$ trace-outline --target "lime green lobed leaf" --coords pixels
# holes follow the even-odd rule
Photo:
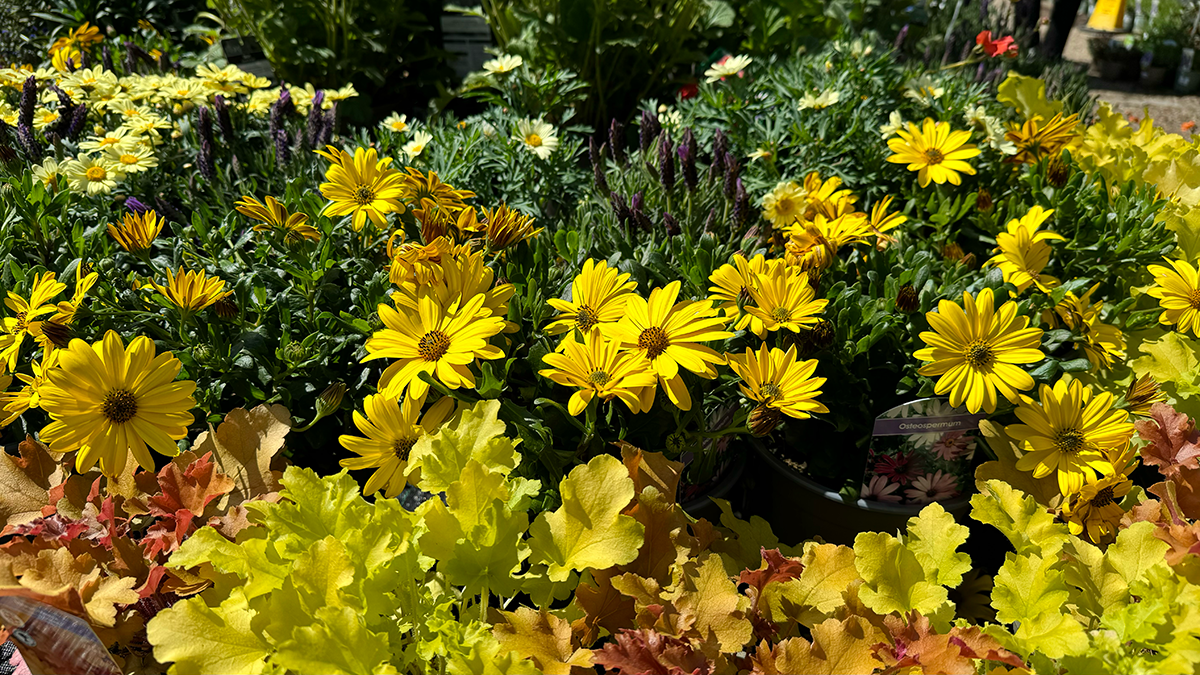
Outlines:
[[[421,437],[410,454],[410,462],[422,471],[418,486],[423,490],[436,493],[446,491],[452,483],[458,481],[469,461],[474,460],[491,471],[506,475],[516,467],[520,460],[516,447],[517,441],[504,436],[505,423],[498,419],[499,400],[479,401],[474,407],[462,410],[434,434]]]
[[[247,675],[258,675],[267,669],[267,659],[274,650],[259,632],[252,630],[251,623],[255,613],[248,605],[245,595],[236,589],[218,607],[208,607],[200,597],[188,598],[158,613],[147,625],[147,636],[154,648],[155,659],[163,663],[171,663],[168,673],[243,673]]]
[[[970,529],[957,523],[952,515],[946,512],[941,505],[935,502],[923,508],[917,517],[911,518],[908,522],[906,546],[914,554],[924,570],[929,582],[956,588],[962,581],[963,575],[971,570],[971,561],[968,554],[956,551],[958,547],[965,543]]]
[[[856,569],[865,582],[859,590],[859,597],[868,608],[880,614],[916,610],[926,615],[933,614],[947,601],[948,594],[945,588],[927,580],[925,571],[914,553],[907,548],[895,537],[886,533],[859,533],[856,538],[853,549]]]

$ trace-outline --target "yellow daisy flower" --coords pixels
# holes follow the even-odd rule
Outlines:
[[[110,235],[128,252],[137,253],[148,250],[165,225],[166,219],[158,216],[153,209],[140,213],[128,213],[124,215],[121,223],[117,224],[109,223],[107,229]]]
[[[787,266],[777,266],[768,273],[758,275],[758,283],[747,290],[755,304],[745,308],[747,312],[761,321],[765,330],[770,332],[785,329],[796,332],[812,327],[820,320],[818,316],[829,302],[825,299],[816,299],[807,274],[797,274],[795,269]]]
[[[731,368],[741,380],[739,388],[743,395],[767,408],[775,410],[797,419],[809,418],[812,414],[829,412],[826,406],[815,399],[821,394],[820,388],[827,379],[813,376],[818,363],[816,359],[798,362],[795,345],[785,351],[770,347],[764,343],[757,352],[748,347],[743,355],[728,354],[727,358]]]
[[[683,410],[691,410],[691,398],[680,372],[680,367],[709,379],[717,377],[714,365],[725,361],[722,356],[710,348],[698,343],[731,337],[732,333],[722,330],[726,319],[706,300],[695,302],[683,301],[676,303],[681,285],[680,280],[653,290],[648,301],[635,294],[629,294],[623,317],[617,323],[601,323],[599,327],[602,334],[649,360],[658,376],[658,382],[666,391],[672,402]],[[654,387],[647,387],[642,394],[642,410],[650,409]]]
[[[217,277],[208,277],[203,270],[186,271],[181,266],[173,276],[168,272],[167,286],[152,284],[155,289],[173,303],[187,316],[206,308],[226,297],[232,295],[233,291],[225,291],[225,281]]]
[[[569,399],[568,408],[571,415],[580,415],[596,395],[604,402],[618,397],[633,413],[644,412],[639,395],[642,391],[655,385],[655,375],[648,361],[634,354],[621,351],[619,343],[606,339],[596,332],[585,332],[580,343],[573,334],[565,336],[559,350],[544,356],[543,361],[549,368],[538,371],[540,375],[564,386],[578,388]]]
[[[709,287],[709,300],[715,303],[731,321],[736,319],[733,330],[749,330],[760,337],[765,336],[766,332],[762,319],[744,310],[745,306],[752,301],[751,289],[759,286],[758,276],[783,263],[779,260],[768,260],[761,253],[748,260],[739,253],[735,253],[730,264],[723,265],[712,273],[708,279],[715,285]]]
[[[400,201],[402,174],[394,169],[390,169],[391,158],[377,159],[375,149],[357,148],[353,156],[346,152],[332,146],[327,146],[327,151],[315,151],[332,162],[325,174],[327,182],[320,184],[321,194],[331,202],[321,212],[331,217],[336,216],[353,215],[352,226],[355,231],[361,231],[368,217],[380,230],[386,227],[385,215],[389,213],[403,214],[406,208]]]
[[[441,263],[444,256],[449,256],[452,252],[453,246],[447,238],[439,237],[428,244],[404,243],[394,247],[395,240],[403,241],[403,230],[398,230],[389,240],[387,251],[390,258],[389,279],[393,284],[400,286],[411,282],[421,287],[442,282],[445,272]]]
[[[1133,482],[1124,474],[1118,473],[1110,476],[1089,477],[1079,492],[1066,501],[1062,509],[1062,515],[1066,520],[1071,533],[1078,536],[1086,531],[1089,539],[1098,545],[1104,539],[1118,530],[1119,521],[1125,513],[1119,502],[1129,493]]]
[[[367,396],[364,402],[365,415],[354,410],[353,417],[355,425],[366,438],[348,435],[338,436],[342,446],[360,456],[340,460],[340,466],[354,470],[376,468],[363,489],[364,497],[383,489],[386,498],[394,498],[399,495],[407,483],[419,480],[419,467],[410,469],[408,461],[411,450],[422,436],[435,433],[453,411],[455,399],[443,396],[421,419],[420,410],[426,398],[404,398],[402,402],[380,394]]]
[[[404,144],[402,150],[408,158],[411,161],[421,155],[425,150],[428,145],[433,139],[432,135],[422,130],[418,130],[413,135],[412,140]]]
[[[1102,300],[1091,304],[1092,294],[1099,288],[1100,284],[1095,284],[1080,298],[1072,292],[1067,292],[1063,299],[1053,308],[1053,312],[1048,312],[1043,315],[1051,326],[1057,326],[1060,321],[1068,329],[1078,331],[1084,338],[1082,345],[1086,356],[1093,366],[1104,369],[1111,369],[1115,364],[1124,360],[1126,343],[1123,332],[1118,327],[1100,322],[1100,313],[1103,306]]]
[[[534,216],[523,214],[503,204],[495,209],[485,210],[483,214],[486,221],[484,235],[487,247],[491,251],[500,251],[533,238],[545,229],[543,228],[534,228]]]
[[[26,335],[40,336],[40,321],[34,321],[39,317],[56,311],[56,306],[49,303],[52,298],[66,289],[66,284],[56,280],[55,272],[46,272],[35,277],[28,301],[10,290],[4,304],[14,312],[14,316],[3,318],[3,331],[0,335],[0,364],[9,371],[15,370],[19,353]]]
[[[1016,146],[1017,151],[1010,161],[1028,164],[1035,164],[1045,157],[1057,157],[1067,147],[1079,137],[1076,129],[1079,119],[1077,114],[1072,114],[1064,118],[1059,112],[1050,121],[1045,121],[1039,115],[1027,120],[1022,124],[1011,123],[1005,137]]]
[[[1150,265],[1148,269],[1155,278],[1155,285],[1148,290],[1147,294],[1158,299],[1163,311],[1159,318],[1161,324],[1176,326],[1176,330],[1185,333],[1190,332],[1195,336],[1200,337],[1200,281],[1196,267],[1184,260],[1166,259],[1171,268],[1159,265]]]
[[[484,62],[482,66],[485,71],[494,74],[505,74],[513,71],[520,67],[524,62],[522,57],[518,55],[501,55],[496,58]]]
[[[997,254],[983,265],[995,265],[1003,272],[1005,281],[1016,286],[1021,294],[1033,284],[1044,293],[1060,285],[1059,279],[1041,272],[1049,262],[1051,248],[1047,241],[1066,239],[1057,233],[1046,231],[1038,231],[1038,227],[1053,214],[1053,210],[1045,210],[1035,205],[1024,217],[1009,221],[1006,232],[1001,232],[997,237]]]
[[[476,387],[476,381],[469,367],[478,359],[492,360],[504,357],[503,350],[488,344],[488,339],[504,330],[504,319],[492,316],[484,306],[485,296],[477,295],[463,305],[441,306],[428,296],[420,298],[416,312],[404,308],[400,311],[382,303],[377,308],[385,328],[374,333],[365,343],[367,354],[362,361],[384,358],[398,359],[382,373],[379,383],[381,393],[397,399],[408,389],[410,397],[424,397],[430,386],[418,376],[422,372],[428,373],[448,388]]]
[[[139,173],[158,166],[158,160],[151,149],[143,146],[135,146],[131,148],[118,148],[114,146],[110,146],[107,151],[108,156],[115,170],[122,174]]]
[[[948,300],[940,300],[937,312],[927,312],[926,317],[933,331],[922,332],[919,337],[929,346],[913,353],[916,359],[932,362],[922,366],[918,372],[927,376],[941,375],[934,388],[938,395],[949,393],[951,405],[956,407],[965,404],[970,412],[994,412],[998,401],[997,391],[1011,402],[1017,402],[1020,391],[1032,389],[1035,381],[1019,365],[1035,363],[1045,359],[1040,349],[1041,329],[1028,327],[1029,318],[1017,316],[1017,303],[1009,301],[995,311],[993,291],[985,288],[976,296],[963,292],[963,307]]]
[[[973,175],[976,171],[965,160],[978,156],[980,152],[975,145],[967,143],[970,138],[970,131],[953,131],[947,122],[936,122],[930,118],[926,118],[921,129],[909,122],[906,130],[897,130],[898,138],[892,138],[887,141],[889,147],[895,154],[886,158],[889,162],[908,165],[909,171],[918,171],[918,180],[921,187],[926,187],[931,181],[940,185],[947,182],[953,185],[961,184],[960,172]]]
[[[617,269],[608,267],[606,261],[589,259],[584,262],[581,273],[572,281],[570,300],[551,298],[546,301],[560,313],[544,330],[547,335],[556,335],[575,329],[585,334],[601,324],[618,322],[624,315],[626,302],[637,285],[636,281],[629,281],[630,273],[620,273]]]
[[[40,388],[41,407],[54,420],[41,430],[41,437],[55,453],[78,450],[75,470],[85,473],[98,463],[103,474],[111,478],[123,473],[129,451],[142,468],[152,472],[156,467],[147,447],[167,456],[179,454],[175,441],[187,437],[187,428],[192,422],[193,393],[196,385],[191,381],[175,382],[182,365],[169,351],[156,355],[153,342],[143,335],[135,338],[126,347],[116,332],[109,330],[102,340],[90,345],[78,338],[59,353],[59,367],[48,371],[47,380]]]
[[[1040,387],[1040,404],[1025,395],[1014,413],[1024,423],[1005,426],[1006,433],[1015,440],[1022,443],[1025,454],[1017,461],[1016,468],[1023,471],[1033,471],[1034,478],[1042,478],[1056,472],[1060,491],[1065,495],[1075,494],[1083,487],[1086,477],[1094,477],[1095,471],[1108,476],[1115,471],[1107,453],[1125,447],[1134,432],[1134,425],[1127,421],[1128,411],[1112,408],[1114,397],[1108,391],[1093,396],[1090,388],[1075,380],[1068,383],[1061,378],[1052,388],[1046,385]]]
[[[297,244],[305,240],[319,241],[321,233],[308,223],[308,216],[301,212],[289,213],[284,205],[268,195],[263,203],[251,196],[243,196],[241,200],[235,201],[235,207],[238,212],[261,223],[252,227],[255,232],[268,232],[277,231],[282,233],[287,243]]]
[[[6,427],[15,421],[30,408],[40,408],[40,389],[47,380],[47,375],[50,370],[56,367],[61,350],[49,351],[41,362],[35,361],[31,362],[32,376],[17,372],[15,376],[25,384],[19,391],[0,393],[0,411],[7,413],[7,417],[0,421],[0,427]]]
[[[763,217],[772,224],[773,229],[782,229],[791,225],[803,215],[805,202],[804,193],[798,184],[791,181],[783,181],[778,183],[774,189],[763,198]]]

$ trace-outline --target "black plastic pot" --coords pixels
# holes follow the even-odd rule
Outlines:
[[[719,523],[721,510],[711,498],[725,499],[732,502],[735,510],[739,507],[736,490],[740,485],[747,462],[745,451],[738,453],[737,458],[733,460],[716,483],[703,493],[680,504],[686,513],[696,519],[704,518],[715,524]]]
[[[852,545],[858,532],[879,531],[893,533],[906,528],[908,519],[917,515],[923,507],[862,500],[852,501],[801,474],[777,457],[761,444],[752,443],[751,469],[755,482],[755,504],[759,515],[767,520],[781,542],[792,545],[818,537],[829,543]],[[961,522],[965,520],[970,508],[968,495],[938,503]]]

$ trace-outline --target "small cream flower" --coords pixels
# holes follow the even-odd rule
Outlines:
[[[34,164],[31,169],[35,179],[42,181],[46,186],[57,189],[59,186],[59,178],[62,174],[62,171],[65,164],[61,165],[52,157],[48,157],[40,164]]]
[[[766,159],[771,157],[772,153],[765,149],[761,148],[757,148],[754,152],[749,153],[748,158],[751,161],[755,161],[759,159]]]
[[[136,148],[141,140],[137,134],[131,133],[127,127],[122,126],[113,130],[91,136],[89,139],[79,142],[80,150],[107,152],[115,150],[121,152],[130,151]]]
[[[69,179],[71,190],[89,195],[108,194],[115,188],[119,173],[108,159],[97,157],[84,157],[67,163],[64,172]]]
[[[158,166],[158,161],[152,150],[144,146],[138,145],[131,148],[119,148],[112,145],[107,151],[107,157],[112,163],[114,170],[122,174],[139,173],[148,169]]]
[[[714,83],[727,77],[737,75],[752,63],[753,59],[749,56],[739,55],[729,57],[720,62],[713,64],[705,73],[707,83]]]
[[[881,135],[885,140],[895,135],[897,131],[905,127],[905,122],[898,111],[893,110],[890,114],[888,123],[880,126],[879,129]]]
[[[928,106],[944,95],[945,89],[928,74],[924,74],[917,78],[910,79],[906,84],[905,96]]]
[[[523,143],[527,148],[541,159],[546,160],[558,146],[558,139],[554,127],[541,120],[522,119],[518,121],[515,139]]]
[[[380,124],[381,129],[397,133],[402,133],[408,130],[407,116],[393,113],[382,121]]]
[[[430,134],[424,131],[416,131],[413,136],[413,139],[404,145],[402,150],[408,157],[410,161],[420,155],[434,138]]]
[[[800,110],[810,109],[819,110],[823,109],[840,101],[840,92],[835,90],[827,90],[816,96],[811,93],[805,93],[801,98],[799,105]]]
[[[488,61],[483,64],[483,68],[488,72],[494,74],[505,74],[515,70],[523,65],[523,58],[518,55],[501,55],[498,57]]]

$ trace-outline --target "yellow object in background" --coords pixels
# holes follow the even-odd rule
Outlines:
[[[1095,8],[1087,24],[1089,28],[1106,31],[1119,31],[1123,29],[1126,6],[1125,0],[1097,0]]]

